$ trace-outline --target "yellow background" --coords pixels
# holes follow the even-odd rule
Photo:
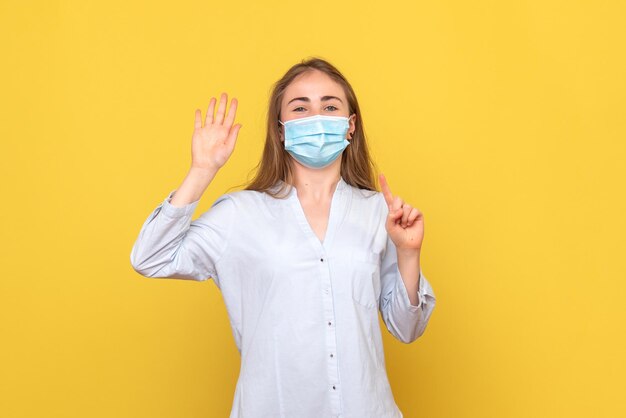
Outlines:
[[[194,219],[221,194],[246,180],[261,154],[269,87],[293,64],[313,54],[330,60],[348,77],[357,92],[376,163],[387,176],[393,191],[425,213],[426,231],[421,265],[439,300],[424,336],[405,346],[383,329],[388,370],[395,399],[406,417],[626,417],[625,229],[625,8],[622,1],[455,1],[251,2],[1,1],[0,6],[0,92],[2,276],[0,283],[0,417],[228,417],[240,363],[221,296],[213,282],[145,279],[131,269],[130,250],[148,214],[182,181],[190,164],[190,144],[196,107],[205,112],[210,97],[226,91],[240,100],[238,119],[243,125],[234,154],[202,198]]]

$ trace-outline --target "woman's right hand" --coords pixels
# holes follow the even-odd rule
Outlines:
[[[228,95],[225,93],[221,93],[220,102],[215,115],[214,114],[216,99],[212,97],[209,104],[204,124],[204,127],[201,120],[201,113],[200,109],[196,109],[195,114],[195,124],[192,139],[192,168],[215,172],[224,165],[230,156],[233,150],[241,124],[237,124],[233,126],[237,107],[237,99],[233,98],[227,115],[225,115]]]

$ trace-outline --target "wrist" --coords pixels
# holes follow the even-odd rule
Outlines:
[[[419,260],[421,253],[421,249],[409,248],[398,248],[396,249],[398,257],[411,258],[416,258]]]
[[[188,175],[191,176],[203,179],[212,179],[218,172],[219,168],[215,167],[203,167],[191,166]]]

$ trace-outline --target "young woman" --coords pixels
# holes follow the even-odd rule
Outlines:
[[[379,176],[383,192],[377,192],[359,107],[354,91],[342,74],[327,61],[315,58],[294,65],[275,85],[270,98],[265,146],[256,176],[246,189],[224,194],[194,221],[190,221],[201,196],[232,153],[241,124],[234,124],[237,102],[233,97],[227,114],[227,94],[222,94],[215,112],[216,98],[211,98],[203,124],[200,109],[195,112],[191,168],[179,188],[171,192],[146,220],[130,253],[133,269],[146,277],[203,280],[212,278],[222,293],[242,363],[232,405],[231,418],[309,418],[332,417],[355,418],[387,418],[403,416],[393,398],[386,371],[378,311],[392,336],[408,344],[423,334],[435,305],[435,294],[419,268],[425,221],[421,212],[392,193],[383,175]]]

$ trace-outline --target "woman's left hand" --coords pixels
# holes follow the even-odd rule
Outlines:
[[[389,210],[386,222],[386,228],[389,235],[398,250],[415,250],[419,252],[421,249],[424,233],[424,218],[422,212],[418,209],[405,202],[398,196],[393,196],[385,177],[381,172],[379,178],[383,195],[388,206]]]

